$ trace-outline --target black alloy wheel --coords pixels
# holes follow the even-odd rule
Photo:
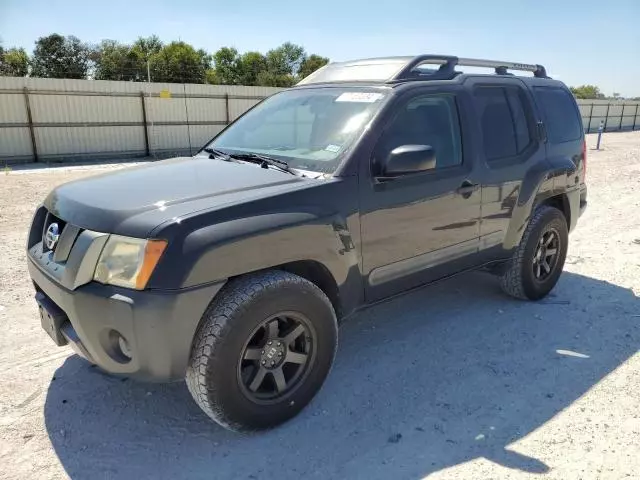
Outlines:
[[[560,237],[558,233],[555,229],[551,228],[542,233],[537,244],[533,259],[533,271],[536,281],[543,281],[547,280],[554,270],[556,266],[559,257]]]
[[[254,330],[243,350],[238,366],[238,378],[243,392],[251,401],[262,404],[277,402],[295,390],[298,385],[303,381],[313,362],[316,348],[315,332],[310,321],[298,312],[282,312],[267,319]]]

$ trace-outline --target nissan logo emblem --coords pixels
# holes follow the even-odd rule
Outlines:
[[[57,223],[51,223],[47,229],[45,235],[44,242],[46,246],[49,250],[53,250],[59,238],[59,227]]]

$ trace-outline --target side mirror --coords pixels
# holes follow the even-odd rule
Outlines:
[[[383,176],[388,177],[395,177],[423,172],[429,170],[434,169],[436,165],[436,153],[432,146],[426,145],[403,145],[392,150],[387,157],[383,170]]]

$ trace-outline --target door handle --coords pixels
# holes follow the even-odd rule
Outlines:
[[[473,192],[474,192],[479,189],[479,184],[472,184],[472,183],[468,181],[464,181],[462,185],[456,190],[456,194],[457,193],[465,198],[469,198]]]

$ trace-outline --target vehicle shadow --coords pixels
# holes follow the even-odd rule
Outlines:
[[[565,272],[553,296],[539,303],[518,302],[502,295],[493,279],[477,272],[411,293],[361,313],[342,326],[336,365],[320,394],[301,415],[275,430],[252,435],[240,435],[227,431],[208,420],[191,399],[183,383],[167,385],[143,384],[106,376],[77,357],[69,357],[56,373],[47,392],[45,419],[49,437],[64,468],[71,478],[295,478],[421,478],[432,472],[480,457],[513,469],[542,474],[555,466],[510,450],[508,445],[535,430],[568,406],[638,350],[640,335],[637,298],[631,290],[584,276]]]

